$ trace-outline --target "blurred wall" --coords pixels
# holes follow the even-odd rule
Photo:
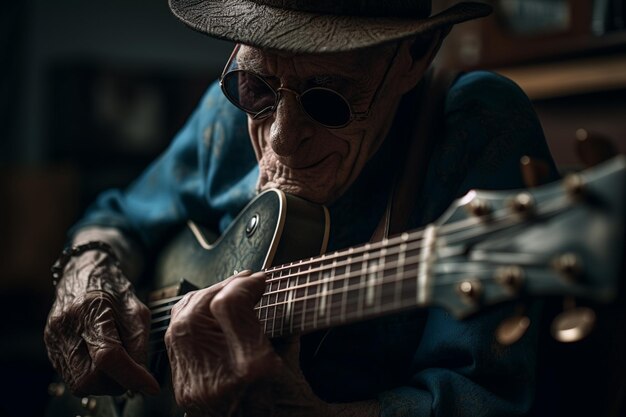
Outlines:
[[[21,0],[3,3],[0,15],[0,182],[0,315],[12,318],[0,324],[0,369],[3,376],[0,394],[0,416],[42,416],[47,397],[46,387],[52,376],[42,341],[43,324],[52,299],[49,268],[62,246],[67,228],[80,214],[88,198],[100,188],[125,183],[167,144],[212,79],[218,76],[232,48],[231,44],[213,40],[186,27],[170,14],[166,0],[94,0]],[[91,146],[106,146],[105,137],[93,134],[99,101],[104,96],[116,97],[121,92],[119,105],[137,98],[151,98],[163,109],[151,117],[165,117],[164,132],[156,132],[159,141],[146,142],[146,149],[128,151],[122,145],[106,155],[88,151]],[[117,143],[127,138],[120,136]]]
[[[11,98],[19,102],[15,136],[10,139],[12,143],[10,157],[13,161],[32,165],[46,162],[48,145],[44,139],[44,110],[41,105],[46,102],[45,73],[51,66],[65,60],[83,60],[107,65],[113,63],[119,66],[179,70],[194,70],[219,73],[230,48],[229,44],[213,40],[187,28],[170,14],[166,1],[142,0],[125,1],[121,0],[94,1],[62,0],[52,2],[45,0],[28,0],[9,3],[10,12],[4,16],[11,29],[9,42],[15,41],[22,45],[22,50],[16,53],[19,64],[18,95]]]

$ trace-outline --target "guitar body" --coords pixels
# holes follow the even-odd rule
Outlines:
[[[258,271],[271,266],[318,255],[326,251],[329,229],[329,215],[325,206],[317,205],[275,189],[271,189],[257,196],[237,217],[221,237],[194,223],[189,223],[163,250],[155,268],[154,285],[157,289],[149,294],[149,305],[160,304],[167,306],[167,310],[153,315],[153,320],[168,314],[171,307],[182,294],[191,290],[210,286],[242,270]],[[176,405],[172,393],[170,376],[165,353],[161,344],[164,331],[155,333],[150,345],[156,352],[151,354],[149,359],[151,371],[155,373],[161,384],[161,393],[156,397],[128,394],[117,397],[104,396],[80,398],[75,397],[66,391],[52,400],[47,411],[48,416],[73,415],[88,415],[92,417],[166,417],[183,416],[182,412]],[[166,328],[170,319],[165,319],[162,327]]]

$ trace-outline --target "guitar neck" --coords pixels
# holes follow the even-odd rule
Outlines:
[[[257,314],[266,334],[272,337],[308,332],[376,317],[424,305],[429,301],[428,286],[431,247],[434,243],[432,228],[423,232],[406,233],[396,238],[285,265],[267,270],[268,277],[266,291],[256,308]]]

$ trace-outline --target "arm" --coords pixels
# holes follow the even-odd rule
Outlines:
[[[214,87],[205,97],[197,110],[166,152],[146,170],[144,174],[125,191],[113,190],[103,194],[71,232],[73,245],[77,245],[94,240],[108,243],[113,250],[105,251],[92,249],[84,251],[71,258],[64,267],[62,279],[58,283],[55,302],[49,315],[44,335],[51,361],[74,392],[95,394],[116,393],[129,389],[153,393],[158,389],[156,382],[144,369],[149,323],[149,311],[136,297],[129,279],[134,280],[140,275],[145,253],[151,251],[171,229],[190,217],[209,216],[217,223],[220,207],[208,203],[207,183],[211,178],[209,171],[220,165],[210,166],[211,149],[207,144],[212,137],[206,133],[208,127],[219,125],[214,121],[225,112],[218,101],[213,107],[209,103],[218,92]],[[221,132],[221,141],[226,140],[237,121],[224,117],[216,132]]]

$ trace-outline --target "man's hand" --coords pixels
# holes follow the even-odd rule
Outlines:
[[[216,417],[231,416],[237,412],[248,417],[267,416],[331,416],[330,406],[315,396],[299,370],[298,359],[298,339],[290,339],[277,342],[275,349],[267,338],[253,308],[265,290],[265,274],[244,271],[220,283],[206,289],[187,294],[172,310],[171,324],[165,336],[172,372],[172,377],[176,401],[191,417],[208,416]]]
[[[148,308],[139,301],[133,292],[131,284],[122,273],[115,259],[103,251],[92,250],[72,259],[67,265],[63,276],[57,286],[56,299],[47,320],[44,337],[51,362],[75,394],[120,394],[128,390],[139,391],[154,395],[159,389],[158,383],[142,365],[146,357],[150,314]]]

